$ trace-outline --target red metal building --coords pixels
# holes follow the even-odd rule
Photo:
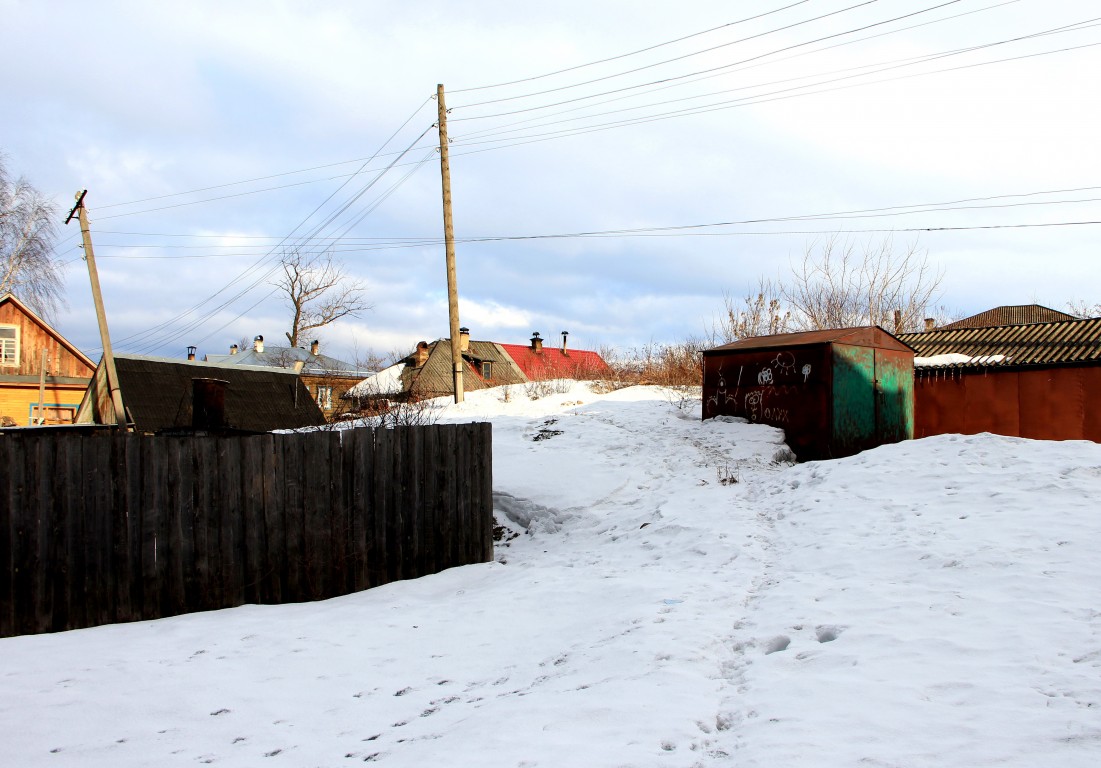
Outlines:
[[[984,432],[1037,439],[1084,439],[1101,443],[1101,318],[983,327],[949,328],[899,336],[917,351],[915,362],[915,438],[946,433],[974,434]]]

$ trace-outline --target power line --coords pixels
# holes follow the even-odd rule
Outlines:
[[[276,178],[301,173],[364,161],[365,157],[346,160],[257,177],[250,179],[213,185],[181,192],[172,193],[123,202],[97,206],[98,211],[116,207],[131,205],[190,194],[209,191],[217,189]],[[428,104],[433,100],[434,95],[430,95],[406,120],[395,133],[399,132]],[[376,152],[368,160],[378,157],[380,153]]]
[[[1101,190],[1101,185],[1092,186],[1028,191],[962,198],[939,202],[926,202],[805,214],[793,214],[716,223],[687,225],[677,225],[683,227],[702,227],[818,219],[823,218],[852,217],[896,211],[895,215],[914,213],[1017,207],[1042,205],[1076,204],[1101,201],[1101,197],[1069,200],[1041,201],[983,206],[974,206],[966,204],[1063,194],[1073,194]],[[327,242],[337,240],[345,243],[363,241],[383,241],[387,244],[411,240],[413,244],[434,244],[441,240],[436,237],[388,237],[319,237],[314,239]],[[96,234],[122,234],[155,237],[207,238],[238,236],[214,234],[198,235],[163,233],[133,233],[97,230]],[[138,246],[114,245],[106,244],[98,247],[151,247],[174,248],[184,247],[205,248],[210,246],[170,246],[160,245]],[[274,240],[277,236],[247,236],[252,238]],[[611,232],[630,230],[607,230]]]
[[[828,72],[821,72],[721,90],[598,113],[591,113],[562,121],[537,123],[539,127],[574,120],[581,120],[668,104],[699,99],[740,90],[758,88],[811,78],[885,66],[893,64],[918,63],[932,59],[946,52],[928,54],[845,68]],[[645,95],[731,74],[727,73],[704,74],[690,83],[680,83],[661,85],[638,93],[614,97],[595,104],[573,107],[546,115],[513,122],[466,134],[464,138],[475,138],[484,135],[499,135],[505,129],[537,122],[543,119],[594,108],[606,104],[637,98]],[[803,52],[779,59],[775,62],[752,64],[741,69],[756,68],[862,42],[879,37],[887,36],[989,10],[1021,1],[1017,0],[1007,0],[999,4],[901,28],[858,39],[835,44],[811,51]],[[488,119],[480,117],[455,118],[454,122]],[[949,52],[966,52],[974,49],[967,48]]]
[[[351,181],[355,174],[333,192],[308,215],[284,238],[263,257],[213,294],[184,312],[156,326],[122,340],[124,342],[146,342],[163,337],[163,333],[170,327],[197,312],[246,276],[259,270],[263,264],[271,258],[277,248],[283,245],[297,231],[319,212],[333,197]],[[401,159],[431,129],[431,125],[425,131],[372,180],[365,189],[373,185]],[[363,171],[423,107],[422,104],[386,141],[373,156],[364,162],[357,174]],[[214,310],[219,311],[254,288],[261,282],[269,277],[273,270],[269,269],[250,285]],[[206,320],[201,317],[184,328],[188,331]],[[147,342],[146,350],[161,345],[155,342],[151,348]]]
[[[536,107],[484,116],[483,118],[503,116],[593,99],[637,89],[681,80],[707,73],[724,70],[791,50],[870,29],[924,13],[957,3],[962,0],[948,0],[937,5],[889,19],[780,48],[733,63],[710,68],[640,84],[569,99]],[[679,58],[606,77],[562,87],[523,95],[456,106],[454,109],[466,109],[477,106],[527,98],[570,89],[633,73],[679,60]],[[813,19],[777,29],[752,37],[759,37],[850,10],[869,4],[878,0],[866,0],[866,2]],[[746,38],[725,45],[732,45],[752,38]]]
[[[473,146],[506,142],[512,142],[499,146],[457,154],[472,154],[526,144],[670,119],[807,96],[818,95],[835,91],[881,84],[901,80],[998,64],[1095,47],[1101,43],[1089,43],[1040,52],[904,75],[814,90],[803,90],[852,78],[848,77],[761,94],[723,101],[712,104],[643,116],[600,124],[519,137],[515,140],[482,137],[479,141],[458,142],[459,146]],[[987,47],[1018,41],[1009,40],[982,46]],[[955,54],[946,54],[925,60],[929,61]],[[804,91],[800,93],[786,93],[800,90]],[[1051,33],[1039,33],[1031,37]]]
[[[801,0],[787,6],[708,29],[671,40],[659,43],[634,51],[538,75],[495,84],[467,88],[453,89],[451,94],[483,90],[508,86],[534,81],[634,56],[727,28],[765,17],[804,4],[810,0]]]

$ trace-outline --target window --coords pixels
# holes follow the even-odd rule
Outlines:
[[[324,410],[332,410],[332,386],[319,386],[316,387],[316,399],[320,407]]]
[[[482,378],[486,380],[492,379],[492,362],[482,362],[481,366],[482,370],[481,369]]]
[[[9,366],[15,366],[19,365],[19,336],[17,327],[8,325],[0,325],[0,365]]]

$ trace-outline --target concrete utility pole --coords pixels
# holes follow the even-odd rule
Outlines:
[[[448,296],[450,339],[454,377],[454,401],[458,403],[464,401],[463,364],[459,334],[459,319],[452,208],[446,116],[446,110],[443,84],[438,84],[437,91],[443,203],[444,230]]]
[[[86,211],[83,202],[87,190],[76,193],[76,203],[64,223],[69,224],[75,213],[79,218],[86,261],[88,268],[103,350],[103,361],[116,422],[121,426],[126,427],[128,422],[121,395],[99,283]]]

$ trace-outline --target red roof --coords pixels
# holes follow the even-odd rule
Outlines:
[[[608,374],[610,370],[606,362],[594,351],[567,349],[564,353],[561,348],[545,346],[538,352],[534,351],[530,345],[499,344],[514,361],[528,379],[537,380],[559,378],[584,378],[597,374]]]

